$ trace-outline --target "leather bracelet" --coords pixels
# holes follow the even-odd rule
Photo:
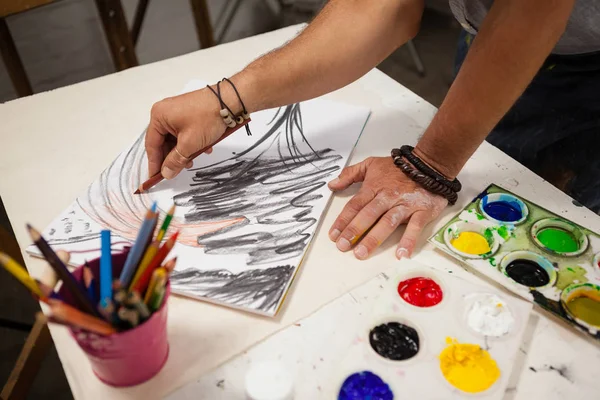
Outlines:
[[[399,149],[392,149],[392,157],[401,155],[409,161],[416,169],[438,182],[447,186],[455,192],[459,192],[462,188],[460,181],[456,178],[451,181],[443,175],[429,166],[413,153],[414,148],[408,145],[404,145]]]
[[[445,197],[450,205],[454,205],[458,199],[457,193],[447,186],[437,181],[418,170],[402,159],[402,155],[396,155],[393,159],[394,163],[404,174],[430,192]]]

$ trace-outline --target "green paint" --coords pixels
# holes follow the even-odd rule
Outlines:
[[[486,228],[483,235],[487,241],[491,248],[491,244],[494,242],[492,230],[490,228]]]
[[[587,271],[583,268],[579,266],[573,267],[563,267],[559,269],[558,274],[558,278],[556,283],[556,287],[560,290],[563,290],[570,285],[574,283],[583,283],[588,282],[586,275]]]
[[[498,266],[497,265],[496,261],[494,257],[489,257],[488,260],[490,264],[494,267]]]
[[[600,326],[600,302],[590,297],[584,296],[579,296],[572,300],[567,303],[567,307],[574,316],[592,325],[596,326]]]
[[[503,225],[497,229],[498,234],[504,239],[506,240],[509,238],[510,234],[507,227]]]
[[[484,220],[485,218],[485,217],[478,213],[475,214],[478,220]]]
[[[547,248],[556,252],[565,253],[574,252],[579,250],[579,245],[576,239],[570,232],[557,228],[543,228],[537,235],[538,240]]]

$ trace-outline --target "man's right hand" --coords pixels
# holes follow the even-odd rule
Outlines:
[[[208,88],[196,91],[173,97],[167,98],[154,104],[151,111],[151,116],[145,140],[145,146],[148,158],[148,168],[149,176],[153,176],[160,171],[165,179],[171,179],[178,175],[182,169],[192,167],[192,161],[189,157],[198,151],[216,142],[225,131],[226,126],[219,113],[220,109],[218,101]],[[212,147],[205,152],[210,154]]]

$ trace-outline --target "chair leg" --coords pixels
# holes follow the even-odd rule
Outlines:
[[[120,0],[95,0],[96,6],[103,24],[104,29],[116,69],[120,71],[132,67],[137,66],[138,62],[134,47]]]
[[[32,89],[25,70],[15,45],[11,34],[5,19],[0,17],[0,52],[12,83],[19,97],[27,96],[33,94]]]
[[[414,43],[411,39],[406,43],[414,63],[418,72],[421,76],[425,76],[425,69],[422,61]]]
[[[205,0],[190,0],[199,41],[202,49],[214,46],[215,44],[212,25],[210,19],[208,6]]]
[[[36,376],[48,350],[50,349],[52,342],[51,336],[44,318],[36,318],[36,321],[26,341],[14,367],[0,395],[0,399],[5,400],[12,400],[25,399],[28,391],[32,384]]]
[[[134,46],[137,44],[143,23],[148,6],[150,0],[139,0],[138,6],[137,6],[132,27],[131,31],[131,35]]]

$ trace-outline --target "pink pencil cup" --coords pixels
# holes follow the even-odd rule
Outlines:
[[[70,329],[71,334],[91,362],[92,369],[97,377],[106,384],[116,387],[123,387],[132,386],[145,382],[157,374],[162,368],[168,359],[169,349],[167,338],[167,303],[170,292],[170,284],[167,283],[166,291],[161,308],[152,314],[150,318],[135,328],[107,336],[103,336],[83,330],[75,329]],[[113,276],[118,277],[124,264],[128,251],[112,255]],[[88,263],[94,275],[95,291],[99,292],[99,258]],[[74,300],[62,286],[59,293],[66,302],[72,305]],[[73,276],[82,283],[83,266],[73,271]]]

